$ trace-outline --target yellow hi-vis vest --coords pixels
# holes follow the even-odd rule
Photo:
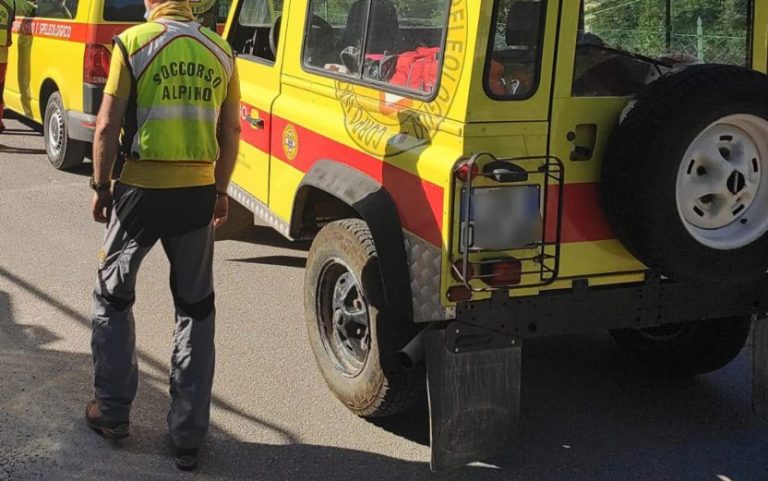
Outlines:
[[[0,48],[4,47],[8,47],[11,45],[12,39],[11,31],[15,15],[15,0],[0,0]]]
[[[116,45],[122,50],[133,79],[136,114],[136,131],[130,149],[130,157],[136,161],[148,160],[170,162],[216,162],[219,152],[216,131],[221,107],[226,97],[228,85],[234,69],[234,61],[231,49],[222,38],[193,21],[163,18],[128,29],[115,39]]]

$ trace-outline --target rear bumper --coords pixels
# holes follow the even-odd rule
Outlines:
[[[83,112],[68,111],[67,116],[70,139],[92,143],[95,129],[96,115],[100,107],[103,97],[103,85],[86,84],[83,85]]]
[[[67,111],[67,124],[69,132],[69,137],[75,140],[91,143],[93,142],[95,128],[96,116],[93,115],[75,111]]]
[[[724,282],[716,285],[710,285],[672,282],[651,276],[643,283],[633,285],[589,288],[584,282],[574,282],[574,288],[566,291],[543,292],[536,296],[516,298],[509,298],[506,292],[498,290],[490,300],[458,304],[456,321],[485,329],[489,329],[516,338],[530,338],[569,333],[597,328],[608,329],[649,327],[668,323],[721,318],[768,312],[768,275],[759,280],[741,284]]]

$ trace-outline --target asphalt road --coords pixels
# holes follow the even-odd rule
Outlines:
[[[267,227],[253,226],[237,239],[217,242],[215,267],[217,304],[217,367],[210,434],[201,468],[194,475],[177,473],[169,456],[165,426],[168,403],[167,384],[173,309],[168,286],[168,266],[161,249],[153,250],[140,273],[136,307],[141,382],[133,412],[131,437],[120,444],[109,443],[87,430],[82,419],[84,405],[92,396],[89,317],[92,286],[103,227],[89,220],[88,164],[76,173],[59,172],[48,166],[40,134],[13,119],[0,139],[0,480],[155,480],[178,479],[223,480],[424,480],[438,479],[554,481],[711,480],[768,481],[768,428],[750,412],[750,355],[748,350],[722,371],[685,382],[672,382],[631,363],[603,333],[553,338],[528,343],[524,352],[523,429],[516,447],[494,462],[499,468],[475,466],[439,474],[429,473],[425,408],[375,425],[349,414],[324,386],[306,341],[301,293],[306,247],[288,243]]]

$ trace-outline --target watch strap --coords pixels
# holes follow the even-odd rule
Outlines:
[[[91,176],[89,184],[92,190],[93,190],[98,193],[108,192],[110,190],[111,186],[111,182],[110,182],[103,184],[97,184],[93,178]]]

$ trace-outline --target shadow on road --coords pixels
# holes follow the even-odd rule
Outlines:
[[[230,236],[227,240],[232,240],[254,244],[295,250],[300,251],[308,251],[311,243],[307,241],[290,241],[284,237],[271,227],[263,225],[248,225],[240,228],[237,232]],[[230,205],[235,202],[231,200]]]
[[[593,334],[552,338],[529,342],[524,353],[523,423],[516,447],[494,462],[505,470],[474,467],[433,475],[424,463],[400,460],[360,450],[302,444],[299,435],[280,426],[279,420],[266,421],[215,396],[212,405],[239,417],[244,424],[268,428],[281,434],[285,445],[266,445],[240,441],[215,424],[212,428],[204,463],[194,479],[325,480],[376,480],[447,479],[544,481],[717,480],[719,474],[735,481],[765,480],[768,472],[768,427],[758,423],[749,408],[749,360],[746,352],[722,371],[685,382],[674,382],[631,364],[604,334]],[[45,349],[56,338],[53,334],[16,323],[11,298],[0,290],[0,370],[3,374],[3,387],[0,391],[0,479],[131,479],[154,480],[178,478],[168,456],[164,417],[168,404],[164,376],[144,372],[132,422],[132,437],[119,445],[112,445],[88,431],[81,420],[82,410],[91,393],[91,356]],[[425,444],[428,439],[425,407],[393,419],[376,421],[379,427]],[[57,309],[63,320],[90,326],[89,320],[60,300],[38,290],[33,284],[0,267],[0,277]],[[153,372],[164,372],[167,366],[140,350],[139,362]]]
[[[244,442],[236,439],[216,425],[212,425],[201,468],[195,474],[183,475],[177,471],[171,461],[164,418],[168,407],[168,395],[158,387],[168,380],[142,372],[139,390],[131,420],[131,437],[118,443],[107,441],[89,430],[82,420],[85,403],[91,396],[92,362],[89,355],[46,349],[45,345],[58,339],[48,331],[33,331],[15,322],[11,297],[0,290],[0,369],[3,374],[3,385],[0,391],[0,480],[146,480],[196,479],[207,480],[321,480],[364,479],[369,480],[418,479],[429,475],[426,465],[356,450],[301,444],[294,434],[247,414],[217,399],[212,402],[217,407],[231,410],[246,422],[256,423],[283,432],[286,445],[272,445]],[[0,268],[0,276],[21,286],[58,309],[66,317],[80,317],[64,304],[36,291],[25,282]],[[139,352],[140,363],[157,362]],[[448,479],[455,479],[459,472],[453,472]],[[469,468],[462,473],[479,470]]]
[[[45,149],[31,148],[15,147],[11,147],[4,145],[0,142],[0,153],[5,154],[28,155],[38,155],[46,153]]]
[[[6,109],[4,116],[5,119],[11,120],[15,120],[24,125],[34,132],[38,134],[42,134],[43,130],[43,126],[40,124],[20,115],[15,112]],[[6,132],[13,132],[13,129],[6,129]],[[30,132],[28,131],[19,131],[22,132]]]
[[[268,256],[235,259],[229,259],[229,262],[233,262],[255,264],[270,265],[299,268],[305,268],[307,260],[305,257],[278,255]]]

